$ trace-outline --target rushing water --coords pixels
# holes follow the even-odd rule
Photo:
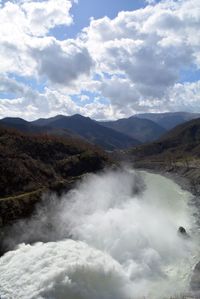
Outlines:
[[[152,298],[168,298],[188,291],[192,269],[199,258],[197,249],[195,220],[193,216],[194,208],[190,204],[191,194],[183,190],[171,180],[161,176],[144,172],[136,173],[132,170],[124,169],[120,171],[108,171],[101,174],[88,176],[74,191],[63,197],[61,201],[51,199],[47,207],[40,208],[38,214],[28,223],[20,223],[15,231],[16,242],[20,241],[20,236],[27,240],[30,236],[48,241],[37,243],[33,245],[21,244],[16,250],[6,253],[0,260],[0,299],[111,299]],[[185,227],[190,237],[186,238],[177,233],[179,226]],[[46,225],[50,218],[51,226]],[[70,235],[71,239],[66,238]]]

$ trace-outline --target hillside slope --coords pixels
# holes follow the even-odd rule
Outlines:
[[[175,157],[182,157],[188,156],[200,158],[200,119],[197,119],[190,121],[176,127],[164,135],[158,140],[155,142],[140,146],[130,151],[136,155],[141,157],[145,157],[154,156],[158,158],[159,154],[160,155],[164,156],[170,153]]]
[[[34,122],[29,122],[23,119],[19,118],[18,118],[7,117],[0,120],[0,125],[1,125],[7,128],[13,128],[18,130],[24,132],[32,134],[46,134],[58,136],[71,137],[78,137],[73,133],[66,129],[55,129],[47,125],[41,127],[41,126],[34,124]]]
[[[165,129],[151,120],[139,118],[133,116],[133,117],[121,119],[116,121],[102,122],[100,122],[100,124],[106,127],[116,130],[138,140],[143,143],[153,141],[157,139],[163,134],[167,131]]]
[[[14,130],[0,127],[0,218],[0,228],[20,218],[27,217],[33,213],[35,205],[41,201],[43,193],[49,190],[53,191],[59,194],[70,190],[76,182],[84,173],[95,172],[101,169],[106,165],[110,165],[110,160],[105,152],[87,143],[77,139],[56,137],[48,135],[33,135],[27,134]]]
[[[129,154],[130,160],[134,163],[135,167],[137,167],[162,171],[169,171],[178,174],[183,177],[188,179],[191,187],[192,192],[196,194],[200,194],[200,119],[195,119],[190,121],[176,127],[163,136],[158,141],[137,147],[132,149],[127,152]]]
[[[77,139],[57,137],[46,135],[30,135],[13,130],[0,127],[0,167],[1,171],[0,178],[0,198],[15,195],[36,190],[40,188],[50,187],[56,183],[69,178],[69,177],[82,175],[83,173],[95,171],[101,169],[108,160],[108,158],[105,153],[96,147]]]

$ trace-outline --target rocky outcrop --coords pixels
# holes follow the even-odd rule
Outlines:
[[[183,237],[181,238],[187,238],[185,239],[189,238],[189,236],[185,228],[181,226],[178,228],[178,232],[179,236]]]

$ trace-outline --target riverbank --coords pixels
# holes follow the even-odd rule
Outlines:
[[[184,190],[190,192],[193,196],[192,200],[192,204],[197,208],[197,213],[196,217],[198,225],[200,225],[200,166],[199,162],[195,163],[188,163],[188,165],[185,165],[178,161],[173,163],[173,165],[169,165],[169,163],[158,161],[153,161],[142,160],[138,161],[131,162],[131,163],[135,169],[145,170],[150,172],[159,174],[173,180],[175,182]]]
[[[162,161],[157,161],[145,160],[133,161],[133,160],[130,162],[133,167],[137,169],[142,169],[146,170],[163,175],[164,176],[172,179],[184,189],[190,192],[195,196],[200,196],[200,165],[199,160],[195,165],[195,162],[192,163],[188,165],[185,165],[179,161],[173,163],[173,165],[168,165],[170,164]]]

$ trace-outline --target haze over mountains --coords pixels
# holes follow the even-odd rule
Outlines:
[[[154,141],[158,139],[172,128],[179,124],[195,118],[200,117],[200,114],[183,112],[177,112],[175,113],[162,113],[158,114],[152,113],[140,114],[127,118],[121,119],[114,121],[109,121],[99,122],[78,114],[71,116],[58,115],[54,117],[45,119],[40,119],[30,122],[24,120],[19,118],[5,118],[0,120],[0,124],[25,132],[38,134],[43,133],[59,136],[67,137],[71,136],[84,139],[90,143],[98,145],[107,150],[122,149],[133,147],[140,144]]]
[[[141,119],[134,116],[131,116],[133,117],[122,119],[115,121],[101,122],[102,125],[108,128],[118,131],[138,140],[143,143],[151,141],[158,139],[161,135],[165,133],[167,131],[163,127],[156,123],[150,120],[143,118],[145,119]]]
[[[143,143],[150,142],[156,140],[162,136],[166,132],[180,124],[188,121],[192,119],[199,118],[200,114],[199,113],[177,112],[172,113],[150,113],[138,114],[128,118],[120,119],[116,121],[109,121],[101,122],[101,124],[105,126],[113,129],[123,133],[138,140]]]
[[[181,112],[169,112],[165,113],[150,113],[138,114],[137,117],[142,119],[145,118],[153,121],[167,130],[169,130],[173,128],[178,125],[196,118],[198,118],[200,117],[200,113]]]

